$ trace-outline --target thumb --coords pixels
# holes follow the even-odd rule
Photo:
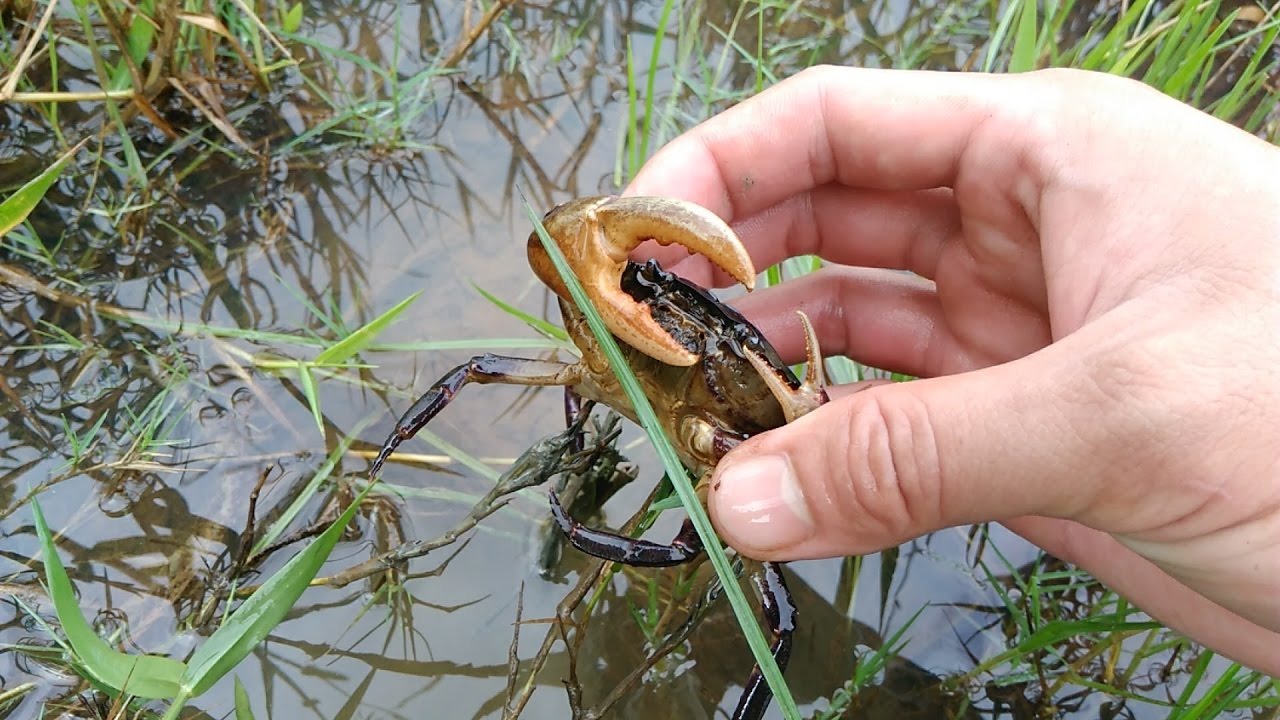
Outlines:
[[[1136,433],[1152,429],[1112,408],[1118,399],[1094,378],[1065,376],[1073,369],[1080,376],[1080,357],[1068,368],[1066,354],[1051,346],[1021,360],[963,374],[869,388],[831,402],[788,425],[752,438],[722,459],[713,478],[708,507],[719,532],[731,546],[751,558],[781,560],[841,556],[876,551],[944,527],[1030,515],[1069,517],[1084,513],[1109,477],[1133,471],[1132,463],[1123,459],[1125,445],[1133,446]],[[1135,504],[1143,495],[1130,486]],[[1107,503],[1125,501],[1112,492]]]

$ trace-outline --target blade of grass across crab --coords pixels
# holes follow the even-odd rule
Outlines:
[[[613,338],[559,249],[548,235],[540,220],[522,193],[522,201],[529,219],[576,304],[585,316],[592,331],[634,408],[705,547],[705,551],[715,570],[753,655],[787,720],[799,720],[800,715],[787,685],[770,651],[769,645],[753,610],[747,601],[707,515],[684,468],[680,462],[653,409]]]

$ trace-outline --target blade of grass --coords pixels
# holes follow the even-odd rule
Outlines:
[[[611,366],[662,461],[665,469],[703,543],[753,655],[787,720],[799,720],[800,716],[794,700],[770,651],[768,643],[732,569],[723,549],[687,475],[648,400],[614,340],[559,249],[547,234],[538,217],[522,194],[526,212],[548,254],[578,307],[582,310],[597,341],[608,358]]]
[[[117,692],[147,699],[169,698],[179,691],[181,677],[186,667],[182,662],[165,657],[144,655],[131,655],[117,651],[96,634],[81,612],[78,599],[58,555],[38,500],[33,498],[31,504],[37,534],[41,543],[48,589],[59,620],[81,668],[98,684]]]
[[[295,362],[301,392],[306,400],[312,416],[322,437],[325,433],[324,423],[317,386],[309,365],[300,360]]]
[[[657,70],[661,56],[661,51],[666,30],[672,8],[675,4],[674,0],[666,0],[656,28],[654,32],[652,48],[647,76],[644,103],[644,125],[641,133],[638,159],[641,164],[648,159],[651,137],[653,133],[653,124],[654,116],[653,111]]]
[[[638,122],[638,106],[636,72],[634,57],[631,41],[629,36],[627,40],[626,57],[628,113],[627,140],[627,178],[634,178],[639,171],[641,160],[639,153],[640,148]]]
[[[88,137],[63,154],[50,166],[0,203],[0,237],[4,236],[15,227],[22,223],[48,191],[74,156],[88,142]]]
[[[365,497],[372,488],[370,483],[356,496],[340,517],[313,542],[287,563],[236,609],[220,627],[192,655],[181,680],[181,689],[163,720],[175,720],[188,699],[201,695],[236,666],[251,652],[281,623],[324,564]]]
[[[529,314],[509,304],[488,292],[479,286],[472,283],[475,290],[492,303],[507,313],[523,321],[536,331],[554,340],[560,341],[561,344],[568,343],[569,339],[568,334],[562,329],[542,319]]]
[[[1009,72],[1027,72],[1035,69],[1037,53],[1037,3],[1033,0],[1021,3],[1019,23],[1014,40],[1013,53],[1009,63]]]
[[[296,365],[301,389],[307,401],[318,429],[323,437],[325,431],[316,382],[311,371],[311,367],[340,365],[371,345],[376,336],[394,321],[420,296],[421,292],[415,292],[376,318],[350,333],[334,344],[319,352],[310,364],[299,360]]]
[[[235,720],[254,720],[254,716],[251,707],[249,696],[238,676],[234,679],[234,698]]]

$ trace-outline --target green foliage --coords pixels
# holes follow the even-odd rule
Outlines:
[[[113,694],[122,693],[138,697],[155,699],[172,697],[179,692],[184,666],[181,662],[164,657],[131,655],[117,651],[100,638],[81,613],[78,599],[57,553],[53,538],[37,500],[32,499],[31,507],[37,533],[42,546],[46,582],[63,630],[75,656],[74,664],[99,687]]]
[[[234,682],[234,698],[235,720],[254,720],[254,717],[249,696],[238,676],[236,676]]]
[[[0,203],[0,237],[4,236],[24,221],[33,210],[77,153],[86,144],[86,139],[66,152],[51,165]]]
[[[281,623],[321,568],[370,489],[371,485],[364,489],[331,526],[283,567],[237,608],[217,630],[201,645],[186,663],[161,656],[132,655],[115,650],[97,635],[81,613],[78,599],[57,553],[53,538],[36,499],[31,500],[32,511],[45,562],[45,577],[54,606],[73,655],[71,663],[104,692],[151,699],[173,698],[173,702],[165,718],[176,719],[187,701],[202,694],[235,667]]]
[[[218,629],[196,651],[189,660],[181,679],[181,688],[164,720],[176,719],[182,707],[189,698],[201,695],[242,661],[283,621],[324,564],[373,485],[369,485],[355,498],[334,523],[301,552],[287,563],[236,609]]]

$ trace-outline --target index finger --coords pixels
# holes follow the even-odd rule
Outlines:
[[[979,126],[1029,92],[1031,85],[1017,76],[871,69],[826,66],[811,68],[706,121],[672,141],[647,162],[624,193],[630,195],[666,195],[699,203],[730,222],[754,215],[798,193],[833,182],[854,188],[885,190],[917,190],[953,186],[967,147]]]
[[[1017,76],[821,67],[807,70],[710,119],[669,143],[644,166],[624,194],[673,196],[698,203],[740,227],[753,256],[776,256],[759,245],[783,242],[788,238],[756,236],[765,229],[811,227],[825,218],[795,218],[816,211],[810,192],[826,186],[896,194],[900,210],[871,228],[887,243],[904,243],[955,226],[954,207],[940,204],[936,196],[918,198],[918,212],[911,212],[912,191],[954,186],[973,154],[986,172],[1012,182],[1015,169],[1026,169],[1022,160],[1028,137],[1011,137],[1009,130],[1034,127],[1035,123],[990,123],[996,116],[1026,115],[1041,85]],[[680,250],[651,250],[669,264],[680,257]],[[980,132],[984,125],[999,126],[998,139]],[[790,248],[817,253],[827,256],[822,247]],[[758,218],[773,209],[780,217]],[[969,153],[976,143],[985,148],[979,153]]]

